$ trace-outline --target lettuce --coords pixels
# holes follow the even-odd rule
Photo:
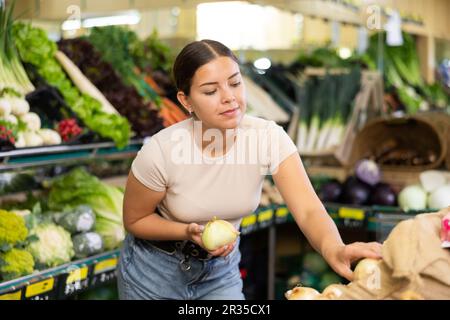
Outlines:
[[[105,245],[105,249],[112,249],[118,246],[124,237],[124,232],[122,214],[123,192],[117,188],[103,183],[96,177],[91,175],[82,168],[76,168],[67,174],[54,179],[51,183],[51,187],[49,195],[49,207],[53,210],[61,210],[73,208],[79,205],[87,205],[91,207],[96,215],[95,231],[101,235]]]
[[[14,40],[22,60],[35,66],[39,74],[51,85],[59,89],[65,100],[81,120],[93,131],[98,133],[103,137],[112,139],[118,148],[122,148],[127,145],[131,134],[130,124],[126,118],[116,114],[109,114],[102,111],[100,102],[93,98],[80,92],[71,82],[54,56],[57,49],[56,44],[48,38],[44,30],[22,23],[16,23],[13,27]]]

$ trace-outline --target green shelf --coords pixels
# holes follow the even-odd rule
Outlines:
[[[6,152],[0,152],[0,171],[5,171],[18,168],[33,167],[70,161],[108,157],[115,157],[134,156],[140,149],[144,143],[144,139],[134,139],[125,147],[121,149],[117,149],[112,142],[105,142],[77,145],[62,145],[42,147],[18,149]]]
[[[116,279],[116,268],[118,261],[120,250],[113,250],[83,259],[78,260],[53,268],[34,273],[30,275],[5,282],[0,283],[0,300],[44,300],[65,299],[74,295],[110,282]]]

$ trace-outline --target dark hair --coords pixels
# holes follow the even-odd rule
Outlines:
[[[228,57],[238,62],[238,60],[231,50],[220,42],[212,40],[201,40],[192,42],[185,46],[178,55],[175,60],[173,68],[173,76],[178,91],[183,91],[185,95],[189,95],[193,77],[198,68],[216,58],[221,56]]]

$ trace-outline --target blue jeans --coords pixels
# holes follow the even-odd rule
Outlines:
[[[123,245],[119,261],[117,279],[118,284],[119,298],[125,300],[244,300],[243,290],[243,283],[240,275],[239,266],[241,255],[239,249],[239,239],[234,249],[227,257],[220,257],[210,260],[199,260],[191,257],[189,261],[191,268],[185,272],[180,264],[184,257],[182,253],[178,250],[172,253],[164,251],[148,242],[141,241],[128,233]]]

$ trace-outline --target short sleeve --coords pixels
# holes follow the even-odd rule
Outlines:
[[[269,169],[271,174],[275,173],[279,166],[286,158],[294,153],[298,152],[297,147],[289,136],[284,129],[273,121],[270,121],[269,127],[270,143],[270,165]]]
[[[161,192],[166,190],[167,184],[167,175],[164,157],[162,150],[158,142],[155,138],[150,138],[148,142],[141,148],[133,162],[131,167],[133,175],[145,186],[155,191]]]

